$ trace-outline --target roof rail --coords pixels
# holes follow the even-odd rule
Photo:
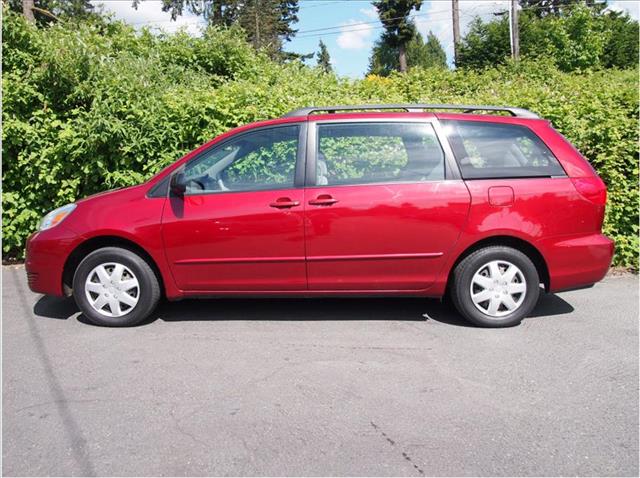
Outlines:
[[[538,119],[538,115],[526,109],[514,107],[507,107],[487,105],[467,105],[445,104],[370,104],[368,105],[345,105],[337,106],[307,107],[294,110],[284,115],[283,117],[292,117],[307,116],[319,112],[323,112],[334,113],[338,111],[373,110],[386,110],[397,109],[404,110],[408,112],[421,112],[424,110],[463,110],[464,113],[470,113],[478,111],[502,111],[510,113],[514,117]]]

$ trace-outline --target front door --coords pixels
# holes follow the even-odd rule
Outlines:
[[[449,250],[458,238],[467,216],[470,200],[468,189],[447,163],[451,151],[442,148],[433,121],[426,119],[415,122],[340,122],[318,121],[315,132],[309,134],[309,144],[312,148],[307,175],[306,204],[307,269],[309,290],[346,290],[371,291],[423,290],[433,283]]]
[[[304,190],[296,184],[296,169],[303,168],[305,125],[292,125],[263,128],[240,134],[212,147],[186,164],[182,172],[188,182],[185,197],[170,197],[163,211],[162,233],[168,261],[178,288],[184,291],[202,292],[231,291],[271,291],[305,289],[306,281],[303,218]]]

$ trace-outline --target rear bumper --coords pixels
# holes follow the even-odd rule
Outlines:
[[[29,288],[34,292],[50,295],[59,296],[64,296],[62,277],[65,261],[73,249],[74,245],[79,239],[78,235],[61,225],[57,225],[49,230],[37,232],[31,235],[27,241],[25,266]]]
[[[601,234],[593,234],[592,235],[566,236],[549,238],[540,242],[539,247],[546,259],[550,278],[550,292],[554,292],[587,287],[603,279],[610,267],[614,252],[614,241]]]

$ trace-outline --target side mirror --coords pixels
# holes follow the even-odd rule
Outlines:
[[[186,191],[186,183],[185,176],[183,172],[178,172],[173,175],[170,182],[170,191],[173,196],[183,197]]]

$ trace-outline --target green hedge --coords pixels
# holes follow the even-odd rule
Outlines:
[[[575,74],[563,73],[543,62],[508,65],[483,71],[414,70],[407,74],[348,81],[296,63],[280,65],[253,51],[236,31],[209,30],[201,39],[183,34],[155,36],[148,33],[136,34],[132,28],[117,22],[67,23],[39,29],[25,23],[21,17],[3,10],[3,257],[22,258],[25,240],[43,214],[57,206],[104,189],[138,183],[198,145],[239,124],[279,116],[289,110],[306,105],[373,102],[437,102],[502,104],[530,108],[549,120],[588,157],[610,188],[605,230],[617,243],[616,264],[636,267],[638,247],[638,71],[600,71]]]

